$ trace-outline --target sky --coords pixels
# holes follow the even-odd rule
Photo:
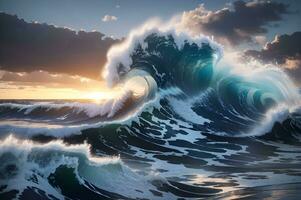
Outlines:
[[[27,21],[36,21],[43,23],[51,24],[63,27],[68,27],[77,30],[83,29],[87,31],[97,30],[109,36],[113,36],[118,38],[126,36],[130,30],[141,24],[151,18],[158,17],[163,20],[167,20],[176,15],[181,15],[182,12],[196,8],[199,4],[204,4],[208,10],[217,10],[226,7],[231,7],[232,0],[151,0],[153,1],[145,0],[64,0],[0,0],[0,11],[17,15]],[[299,20],[300,15],[286,15],[284,20],[280,23],[278,27],[271,28],[270,36],[274,36],[275,32],[280,33],[291,33],[301,27]],[[289,3],[291,12],[298,12],[301,8],[301,3],[297,0],[278,0],[277,2]],[[102,20],[105,15],[116,16],[117,21],[104,21]]]
[[[167,20],[173,16],[186,10],[192,9],[204,1],[190,0],[152,0],[154,1],[140,0],[89,0],[85,1],[79,0],[41,0],[27,0],[23,1],[17,0],[0,0],[0,10],[8,13],[15,14],[29,21],[36,21],[43,22],[60,26],[66,26],[76,30],[83,29],[87,31],[97,30],[110,36],[123,37],[133,28],[150,18],[158,17],[164,20]],[[206,5],[212,9],[220,7],[228,1],[220,1],[207,1]],[[116,16],[117,20],[109,23],[101,20],[105,15]]]
[[[119,43],[125,38],[131,30],[152,18],[159,18],[164,21],[169,21],[172,17],[177,16],[180,24],[192,34],[198,34],[213,35],[216,40],[228,49],[239,52],[244,52],[242,56],[247,59],[255,59],[264,63],[272,63],[283,69],[297,82],[301,74],[301,52],[300,48],[301,28],[301,2],[297,0],[278,0],[274,1],[258,0],[151,0],[61,0],[0,0],[0,7],[0,98],[84,98],[104,95],[105,85],[100,75],[106,60],[106,54],[112,45]]]

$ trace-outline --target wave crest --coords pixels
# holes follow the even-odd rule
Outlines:
[[[164,88],[172,86],[177,86],[183,89],[190,90],[195,86],[208,85],[212,76],[213,65],[222,57],[222,47],[207,37],[202,35],[195,37],[191,36],[185,32],[177,30],[173,27],[162,28],[165,26],[157,23],[147,23],[142,27],[132,32],[126,40],[121,44],[110,49],[107,56],[108,60],[105,67],[104,76],[109,86],[113,86],[120,82],[128,79],[127,74],[132,70],[137,69],[142,70],[153,78],[156,82],[159,88]],[[187,83],[191,80],[191,84]],[[206,80],[204,77],[208,77]]]

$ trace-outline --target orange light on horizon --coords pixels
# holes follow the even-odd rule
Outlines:
[[[118,88],[107,88],[105,81],[101,80],[97,80],[91,79],[85,77],[77,76],[73,76],[66,74],[52,74],[48,72],[44,71],[36,71],[28,73],[18,73],[3,71],[0,70],[0,99],[92,99],[98,101],[102,99],[113,98]]]
[[[41,87],[37,87],[27,86],[25,87],[9,87],[0,89],[0,99],[40,99],[38,100],[47,99],[89,99],[97,101],[100,101],[104,99],[114,98],[118,92],[118,90],[112,89],[112,90],[102,87],[84,90],[80,89],[68,88],[61,88]]]

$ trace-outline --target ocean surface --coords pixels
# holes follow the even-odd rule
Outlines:
[[[221,46],[204,36],[194,37],[168,30],[151,28],[131,34],[124,43],[111,49],[109,53],[104,75],[110,87],[121,86],[125,89],[117,96],[99,101],[87,100],[0,100],[0,199],[166,199],[262,199],[270,197],[276,199],[301,199],[301,104],[300,92],[285,74],[274,68],[248,68],[236,67],[234,63],[221,61],[226,58]]]

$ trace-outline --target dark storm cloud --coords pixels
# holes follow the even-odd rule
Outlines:
[[[228,8],[224,8],[220,10],[214,12],[206,10],[202,5],[194,10],[186,12],[182,15],[182,21],[183,25],[191,30],[196,33],[203,33],[213,35],[221,42],[225,42],[229,43],[233,45],[237,45],[243,42],[252,42],[255,35],[261,35],[267,32],[265,25],[267,25],[271,22],[276,22],[282,19],[282,14],[288,13],[288,5],[281,3],[266,1],[253,1],[249,2],[239,1],[235,1],[233,4],[233,9]]]
[[[266,44],[264,48],[263,49],[259,51],[255,50],[249,50],[245,52],[246,56],[255,58],[259,60],[267,62],[271,62],[275,64],[285,64],[288,59],[291,60],[300,59],[301,55],[301,32],[296,32],[290,35],[284,34],[285,35],[276,36],[274,40],[271,42]]]
[[[76,32],[66,28],[59,28],[52,25],[33,23],[28,23],[23,20],[11,15],[0,12],[0,68],[7,71],[16,72],[30,72],[38,70],[42,70],[55,73],[65,73],[73,75],[79,75],[94,78],[98,78],[102,67],[106,61],[106,53],[111,46],[118,41],[111,38],[106,38],[105,35],[99,32],[88,32],[82,31]]]
[[[300,47],[301,41],[301,32],[296,32],[290,35],[284,34],[285,35],[276,36],[272,42],[266,44],[264,48],[259,51],[255,50],[249,50],[244,53],[245,58],[253,58],[257,60],[261,61],[265,63],[271,63],[276,64],[280,66],[286,70],[289,74],[301,83],[301,45]]]

